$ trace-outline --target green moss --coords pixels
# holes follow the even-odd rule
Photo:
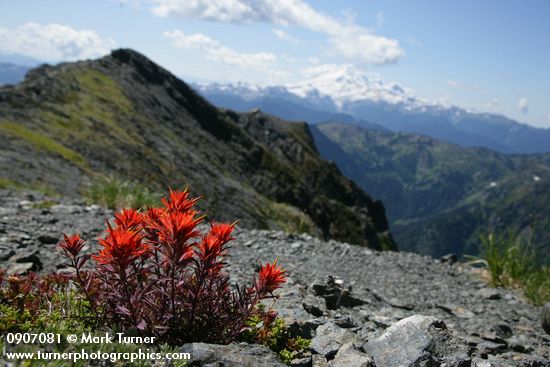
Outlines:
[[[85,159],[79,154],[73,150],[62,145],[50,138],[42,134],[30,130],[23,126],[23,125],[8,121],[2,121],[0,124],[0,130],[1,130],[8,134],[32,144],[35,148],[59,155],[69,161],[86,170],[87,166]]]

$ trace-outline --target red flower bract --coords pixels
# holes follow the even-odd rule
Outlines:
[[[73,258],[77,257],[83,247],[85,243],[81,238],[79,234],[74,234],[70,236],[64,235],[64,240],[58,244],[64,252],[69,256]]]
[[[162,204],[170,211],[175,212],[185,212],[194,206],[194,204],[201,198],[188,199],[189,193],[186,188],[184,191],[177,191],[170,189],[169,196],[161,199]]]
[[[126,229],[139,230],[143,224],[144,216],[139,212],[133,209],[124,209],[119,212],[115,214],[115,224],[119,227]]]
[[[268,263],[264,265],[262,265],[259,273],[259,277],[257,281],[257,289],[260,294],[264,294],[271,293],[280,287],[286,280],[287,275],[285,271],[279,266],[278,268],[277,264],[278,260],[275,260],[273,264]]]
[[[108,234],[105,239],[100,240],[100,244],[103,248],[97,255],[93,255],[92,258],[101,264],[107,265],[105,264],[117,265],[124,269],[132,262],[143,254],[148,250],[147,246],[142,243],[142,237],[140,233],[136,231],[132,231],[121,227],[117,227],[113,228],[108,224]]]

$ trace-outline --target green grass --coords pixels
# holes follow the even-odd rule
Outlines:
[[[111,209],[128,208],[138,209],[156,205],[159,203],[160,197],[146,187],[136,182],[131,182],[122,180],[112,176],[110,177],[100,178],[93,182],[89,188],[85,191],[85,195],[89,203],[102,205]]]
[[[9,121],[2,121],[0,124],[0,130],[14,137],[25,141],[31,144],[37,149],[56,154],[84,169],[87,169],[86,161],[83,156],[73,150],[62,145],[47,136],[30,130],[21,124],[16,123]]]
[[[51,187],[43,183],[28,183],[30,182],[24,183],[20,182],[7,178],[0,177],[0,189],[12,189],[17,191],[24,190],[30,190],[40,192],[48,196],[56,196],[60,194]]]
[[[504,287],[521,289],[528,300],[538,306],[550,301],[550,267],[537,263],[535,253],[530,242],[523,239],[516,233],[512,232],[503,234],[498,234],[490,233],[481,237],[484,260],[485,260],[490,276],[491,285],[497,287]]]

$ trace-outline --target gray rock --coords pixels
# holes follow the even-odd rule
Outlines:
[[[290,362],[290,366],[293,367],[311,367],[312,365],[312,360],[311,356],[309,357],[307,357],[294,359]]]
[[[550,302],[544,305],[542,310],[541,317],[541,324],[543,329],[546,333],[550,334]]]
[[[34,271],[34,264],[32,263],[16,263],[10,265],[7,270],[7,274],[12,275],[23,275],[28,273],[32,271]]]
[[[333,360],[331,360],[328,364],[329,367],[376,367],[374,363],[372,358],[368,355],[360,351],[355,344],[351,343],[345,343],[340,349]]]
[[[482,288],[475,292],[474,296],[489,300],[497,300],[502,298],[502,296],[498,290],[493,288],[488,288],[484,287],[486,288]]]
[[[470,361],[466,346],[453,335],[447,328],[444,322],[432,317],[420,315],[414,315],[398,322],[389,327],[382,335],[368,342],[365,348],[367,353],[373,356],[375,363],[377,367],[397,367],[418,366],[424,364],[429,365],[443,362],[449,367],[470,366]]]
[[[315,355],[312,355],[312,367],[327,367],[328,365],[328,363],[325,357],[321,355],[317,354],[313,354]]]
[[[59,240],[58,235],[44,234],[41,235],[37,237],[38,241],[39,241],[43,244],[57,244]]]
[[[200,343],[189,343],[183,345],[180,351],[186,353],[190,353],[191,357],[188,366],[233,367],[285,367],[276,354],[264,346],[247,344],[246,343],[223,345]]]
[[[312,340],[311,344],[311,348],[313,352],[324,356],[328,359],[332,359],[336,354],[342,345],[346,343],[360,341],[356,334],[346,329],[341,328],[330,322],[317,328],[316,335]]]
[[[344,287],[344,280],[328,275],[326,282],[315,280],[310,287],[311,291],[316,295],[325,299],[326,307],[331,310],[335,310],[342,306],[345,307],[353,307],[365,304],[364,301],[352,295],[352,290],[351,286],[347,287]]]
[[[445,255],[440,258],[440,261],[443,263],[455,264],[458,260],[458,258],[456,254],[454,253],[450,253],[446,255]]]

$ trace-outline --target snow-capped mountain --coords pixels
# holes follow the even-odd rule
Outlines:
[[[308,70],[310,77],[301,82],[290,84],[286,87],[288,91],[300,97],[305,98],[312,94],[318,93],[322,95],[330,97],[337,107],[341,108],[347,103],[365,100],[394,104],[419,105],[420,101],[416,100],[410,91],[396,83],[387,83],[375,76],[368,76],[353,66],[348,64],[341,65],[322,65]]]
[[[304,81],[280,86],[262,86],[244,83],[230,84],[198,84],[194,87],[213,103],[221,107],[244,111],[256,108],[286,119],[299,120],[315,123],[331,120],[355,123],[371,128],[418,133],[464,146],[480,146],[507,153],[527,153],[550,152],[550,129],[536,128],[499,115],[484,113],[476,113],[453,106],[449,107],[436,104],[415,97],[411,91],[397,83],[388,83],[375,76],[369,76],[350,65],[321,65],[308,71]]]

